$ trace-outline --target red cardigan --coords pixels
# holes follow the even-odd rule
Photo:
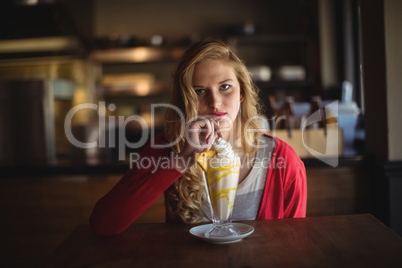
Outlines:
[[[108,193],[97,202],[90,218],[90,224],[94,232],[99,235],[114,235],[122,232],[129,226],[147,209],[152,205],[161,194],[179,178],[182,174],[171,166],[169,162],[170,149],[153,148],[148,144],[132,167]],[[307,189],[306,174],[304,164],[292,148],[280,139],[275,138],[276,142],[268,172],[261,205],[257,219],[268,219],[298,217],[306,217]],[[166,139],[163,133],[155,137],[155,144],[166,144]]]

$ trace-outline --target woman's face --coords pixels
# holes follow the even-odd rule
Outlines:
[[[193,87],[198,97],[199,106],[198,111],[199,115],[204,115],[208,117],[213,116],[220,116],[220,125],[225,139],[226,140],[238,114],[241,100],[240,87],[238,80],[231,65],[227,62],[223,60],[210,60],[196,65],[194,71],[192,82]]]

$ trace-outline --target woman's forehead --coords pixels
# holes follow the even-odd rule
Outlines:
[[[216,82],[224,81],[224,80],[236,78],[234,71],[233,66],[226,61],[222,60],[210,60],[196,65],[194,70],[193,77],[193,82],[202,81],[207,79],[210,80],[216,80]]]

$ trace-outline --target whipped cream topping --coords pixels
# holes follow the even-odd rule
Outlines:
[[[227,158],[225,159],[231,160],[235,159],[236,155],[232,148],[231,144],[228,142],[222,139],[218,139],[212,146],[212,150],[214,150],[218,153],[213,157],[220,159]]]

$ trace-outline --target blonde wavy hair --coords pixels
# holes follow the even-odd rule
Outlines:
[[[174,74],[173,89],[171,104],[180,109],[184,114],[186,125],[198,115],[198,98],[192,86],[192,79],[194,71],[194,67],[199,63],[211,60],[224,60],[230,63],[239,82],[242,101],[238,117],[235,121],[240,121],[243,127],[238,127],[238,134],[241,138],[241,146],[245,152],[253,156],[256,152],[256,147],[249,144],[258,144],[258,137],[261,133],[249,130],[259,128],[258,120],[253,120],[247,123],[248,119],[259,115],[261,106],[259,100],[257,90],[251,79],[250,75],[242,61],[231,51],[227,45],[220,41],[210,40],[197,43],[191,46],[184,54],[179,62]],[[203,221],[204,210],[203,209],[203,198],[205,190],[201,170],[198,165],[194,165],[187,170],[185,174],[174,183],[165,193],[166,216],[168,221],[175,221],[187,223],[194,223]],[[172,109],[168,109],[166,113],[165,130],[165,134],[168,142],[179,141],[172,147],[172,151],[176,153],[180,153],[185,143],[185,136],[183,123],[178,112]]]

